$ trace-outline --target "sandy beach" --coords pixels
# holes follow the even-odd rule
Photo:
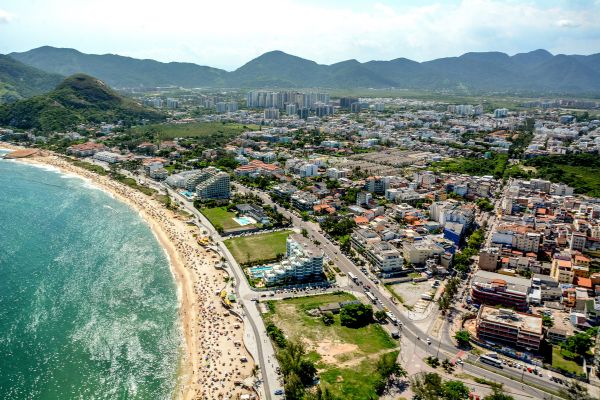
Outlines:
[[[241,394],[252,392],[239,383],[250,383],[254,365],[252,358],[243,346],[243,323],[224,306],[217,293],[226,286],[227,273],[214,267],[221,261],[219,255],[198,245],[197,239],[203,235],[196,226],[187,224],[184,217],[168,209],[155,199],[112,179],[75,166],[64,159],[48,151],[39,151],[38,153],[19,160],[27,163],[53,166],[65,173],[75,174],[90,181],[136,210],[147,223],[168,255],[172,272],[177,283],[180,303],[180,315],[185,351],[181,361],[179,381],[174,397],[184,399],[235,399]],[[18,151],[23,148],[1,143],[0,147]],[[241,358],[246,358],[248,362],[242,362]]]

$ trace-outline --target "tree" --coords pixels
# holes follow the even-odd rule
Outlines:
[[[454,369],[454,365],[447,359],[444,359],[441,364],[442,368],[448,373],[452,373]]]
[[[332,312],[328,311],[323,314],[322,319],[325,325],[332,325],[334,322],[334,316]]]
[[[328,388],[323,388],[319,385],[314,393],[307,393],[304,398],[306,400],[336,400],[336,398],[331,393]]]
[[[439,400],[443,392],[441,391],[442,385],[442,378],[438,374],[434,373],[420,373],[420,374],[413,376],[411,380],[411,389],[414,394],[415,395],[422,400]]]
[[[469,389],[465,384],[460,381],[455,381],[451,380],[443,383],[442,387],[443,395],[444,400],[459,400],[468,399],[469,395]]]
[[[431,367],[435,369],[436,368],[440,365],[440,363],[439,358],[431,356],[428,356],[426,359],[426,363]]]
[[[385,320],[386,316],[386,315],[385,311],[381,310],[379,310],[374,313],[375,320],[376,319],[380,321],[381,321]]]
[[[340,312],[340,321],[341,325],[346,326],[352,328],[359,328],[367,325],[372,322],[373,316],[373,310],[371,305],[367,305],[359,303],[357,304],[350,304],[343,307]]]
[[[546,315],[542,315],[542,322],[543,326],[550,328],[552,327],[554,323],[552,318],[551,317]]]
[[[498,385],[500,386],[494,386],[492,387],[493,393],[488,395],[483,398],[483,400],[514,400],[514,398],[502,392],[502,385]]]
[[[593,340],[591,336],[586,332],[580,332],[566,339],[567,340],[561,344],[561,347],[566,350],[581,356],[585,356],[593,344]]]
[[[454,336],[458,343],[459,347],[464,347],[468,345],[470,341],[470,335],[468,331],[464,330],[460,330]]]
[[[567,388],[560,391],[561,396],[569,400],[591,400],[594,398],[589,395],[587,387],[582,386],[579,382],[575,381],[571,381],[567,383]]]
[[[277,358],[280,364],[281,370],[284,377],[287,377],[293,373],[300,379],[301,383],[305,386],[312,384],[317,371],[314,363],[306,358],[305,349],[301,342],[297,341],[289,341],[285,347],[277,353]]]
[[[494,206],[490,201],[488,198],[480,198],[475,201],[475,202],[478,207],[481,211],[485,211],[488,212],[493,211],[494,207]]]
[[[277,326],[272,323],[268,323],[266,326],[266,330],[269,337],[275,342],[278,347],[282,348],[286,347],[287,343],[287,341],[282,331]]]
[[[300,379],[296,373],[292,372],[286,376],[284,388],[286,397],[287,399],[296,400],[302,400],[304,397],[305,389]]]

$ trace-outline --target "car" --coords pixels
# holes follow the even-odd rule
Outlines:
[[[284,393],[285,392],[281,389],[278,389],[274,391],[274,394],[277,395],[283,395]]]
[[[430,338],[426,338],[428,339],[426,340],[428,345],[430,345],[432,342]]]

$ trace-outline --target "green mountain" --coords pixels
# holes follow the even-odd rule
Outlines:
[[[22,53],[11,53],[10,56],[24,63],[43,70],[67,76],[77,73],[83,73],[97,77],[113,87],[122,88],[172,86],[191,87],[199,87],[214,86],[219,84],[226,71],[209,67],[201,66],[191,63],[180,63],[176,62],[164,63],[153,60],[144,60],[110,54],[99,55],[85,54],[73,49],[44,46]]]
[[[459,57],[448,57],[419,63],[401,57],[390,61],[371,61],[362,63],[352,59],[330,65],[324,65],[279,51],[268,52],[250,61],[233,72],[192,64],[178,63],[163,63],[152,60],[141,60],[114,55],[90,55],[71,49],[62,49],[45,46],[22,53],[12,53],[11,56],[24,63],[48,72],[66,74],[81,72],[96,76],[116,87],[152,87],[172,85],[186,87],[295,88],[315,87],[352,89],[357,88],[389,88],[424,89],[466,93],[565,94],[596,96],[600,95],[600,54],[586,55],[553,55],[545,50],[537,50],[512,56],[498,52],[467,53]]]
[[[72,129],[82,123],[113,123],[121,120],[127,125],[137,123],[144,119],[152,121],[158,121],[164,119],[164,115],[153,110],[145,108],[131,99],[121,96],[115,92],[103,82],[90,76],[82,74],[77,74],[64,79],[52,92],[9,104],[0,105],[0,125],[26,129],[36,129],[44,131],[56,131]]]
[[[6,55],[0,55],[0,103],[13,102],[23,98],[34,96],[52,90],[64,77],[57,74],[49,73],[43,71],[20,62]]]

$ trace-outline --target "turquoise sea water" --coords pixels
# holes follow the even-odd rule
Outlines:
[[[181,347],[181,341],[176,287],[165,255],[149,228],[133,210],[81,179],[8,160],[0,160],[0,399],[169,399],[173,393]]]

